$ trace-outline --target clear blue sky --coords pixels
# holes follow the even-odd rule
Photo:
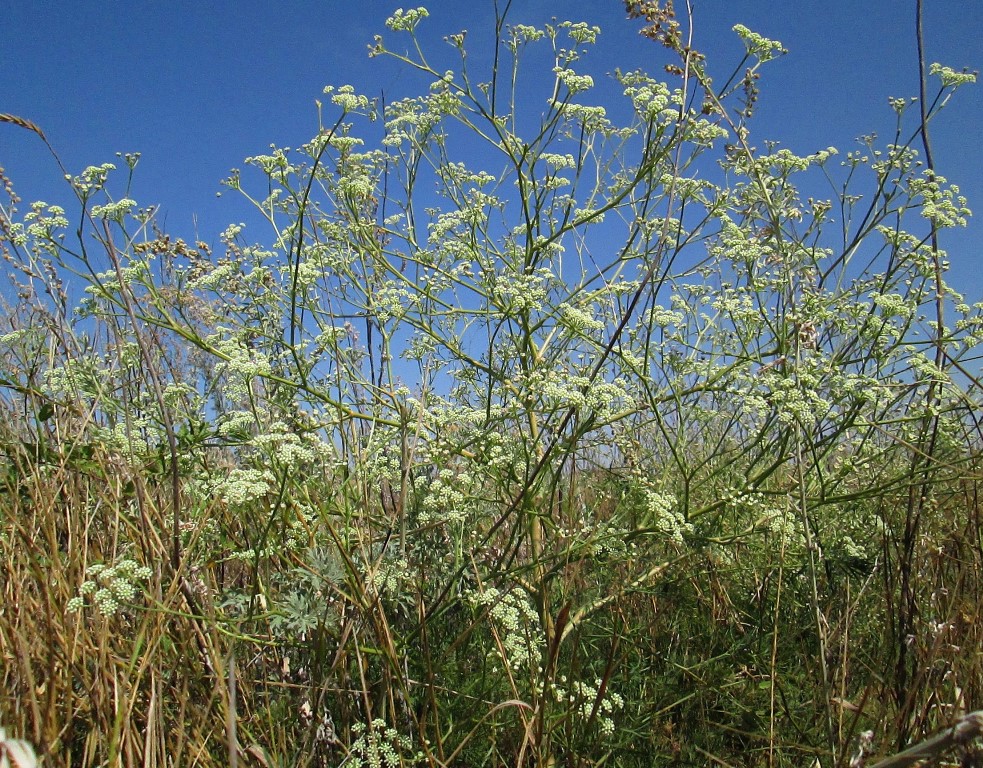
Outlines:
[[[212,243],[228,223],[245,220],[247,203],[232,193],[216,198],[220,180],[246,156],[265,152],[270,144],[297,147],[316,132],[315,102],[325,84],[353,84],[361,92],[393,99],[419,92],[419,82],[387,61],[367,58],[367,46],[376,32],[398,41],[383,25],[400,0],[285,0],[281,1],[95,0],[69,4],[46,0],[3,0],[0,12],[0,109],[39,123],[71,171],[115,159],[115,152],[142,152],[134,195],[141,205],[160,204],[165,227],[175,236],[198,236]],[[892,124],[887,97],[917,95],[913,0],[828,0],[824,2],[777,0],[695,0],[696,46],[709,56],[711,71],[723,77],[743,51],[731,28],[737,22],[784,43],[790,54],[765,68],[753,143],[775,138],[795,152],[808,153],[833,144],[846,154],[859,134],[877,131],[886,136]],[[932,130],[938,170],[960,186],[977,213],[968,230],[946,234],[943,244],[950,252],[958,287],[973,301],[983,299],[983,84],[962,90]],[[542,24],[554,17],[599,24],[603,32],[590,59],[593,73],[641,67],[658,76],[666,60],[661,47],[638,36],[639,23],[627,21],[621,0],[514,0],[509,21]],[[979,0],[925,0],[927,58],[957,68],[983,69],[983,2]],[[34,135],[13,126],[0,124],[0,159],[24,200],[65,201],[57,170]],[[447,49],[441,37],[468,28],[468,45],[487,50],[494,15],[492,0],[425,2],[432,14],[420,29],[436,50]]]

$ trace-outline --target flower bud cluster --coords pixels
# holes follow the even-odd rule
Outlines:
[[[131,602],[137,595],[139,584],[148,580],[152,574],[152,570],[146,566],[141,566],[131,559],[123,559],[115,565],[95,564],[86,569],[87,580],[80,586],[78,596],[69,600],[66,609],[70,612],[79,612],[84,608],[87,598],[91,597],[92,601],[103,616],[110,617],[116,614],[121,608],[121,602]]]

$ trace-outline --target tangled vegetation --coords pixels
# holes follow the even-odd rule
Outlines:
[[[752,145],[751,126],[760,69],[785,49],[741,26],[746,55],[723,86],[713,82],[669,5],[628,3],[649,37],[677,56],[666,80],[620,70],[603,88],[582,70],[598,28],[568,21],[538,28],[501,22],[495,69],[470,72],[463,33],[447,40],[461,55],[456,71],[434,70],[415,33],[425,10],[397,11],[372,49],[430,77],[429,91],[382,106],[348,86],[326,88],[321,130],[306,146],[249,158],[225,183],[254,204],[270,234],[228,226],[218,248],[170,237],[127,192],[136,154],[68,176],[79,210],[33,202],[22,213],[10,182],[0,216],[0,246],[14,278],[0,340],[0,657],[0,721],[51,765],[468,766],[847,765],[861,733],[884,755],[982,705],[980,344],[983,309],[945,283],[944,229],[965,224],[966,203],[919,151],[929,122],[970,75],[934,65],[938,91],[923,101],[892,100],[898,130],[887,144],[865,137],[857,150],[797,156],[775,144]],[[550,49],[553,72],[525,71],[524,54]],[[541,87],[544,109],[524,114],[515,99]],[[4,127],[44,133],[30,121],[3,114]]]

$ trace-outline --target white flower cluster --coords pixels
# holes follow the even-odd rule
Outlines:
[[[392,320],[400,321],[410,308],[414,307],[419,300],[418,296],[393,281],[390,281],[377,290],[372,297],[372,310],[377,320],[383,325]]]
[[[472,594],[471,599],[474,605],[488,608],[488,613],[501,633],[500,637],[501,647],[496,651],[502,657],[502,661],[515,670],[535,668],[540,664],[543,647],[543,634],[538,614],[527,598],[514,589],[504,592],[494,587],[490,587]]]
[[[572,95],[588,90],[593,87],[594,83],[593,78],[589,75],[579,75],[570,69],[557,66],[554,69],[558,82],[564,86],[569,92]]]
[[[108,180],[108,176],[110,172],[116,170],[116,165],[109,163],[105,163],[98,166],[90,166],[83,170],[79,176],[70,179],[71,183],[80,194],[85,198],[89,197],[92,193],[103,188]]]
[[[599,224],[603,222],[605,218],[605,212],[594,208],[579,208],[574,211],[573,217],[577,225],[583,225],[585,226]]]
[[[284,177],[288,174],[297,170],[289,161],[287,157],[287,153],[290,149],[276,147],[271,145],[271,154],[267,155],[258,155],[245,158],[245,162],[250,165],[260,168],[266,175],[271,176],[275,174],[280,177]]]
[[[578,525],[570,528],[559,526],[556,532],[559,538],[567,540],[568,551],[583,551],[595,558],[613,557],[620,558],[628,556],[637,550],[637,544],[629,539],[630,530],[611,521],[580,520]]]
[[[539,157],[540,160],[552,166],[555,171],[558,171],[577,168],[577,163],[574,157],[570,154],[546,153],[542,153]]]
[[[572,331],[578,334],[582,334],[594,331],[602,330],[605,326],[604,322],[594,317],[593,313],[588,310],[565,303],[561,303],[558,308],[563,324]]]
[[[674,494],[663,492],[651,487],[643,488],[646,525],[663,534],[668,539],[677,543],[682,543],[684,534],[692,530],[692,525],[685,520],[679,508],[678,502]]]
[[[957,72],[948,66],[944,66],[936,62],[930,65],[929,72],[931,75],[940,77],[943,87],[950,87],[954,88],[962,85],[975,83],[977,79],[977,74],[965,71],[961,72]]]
[[[596,679],[593,684],[576,681],[571,682],[567,688],[567,678],[562,675],[553,687],[553,696],[558,703],[566,704],[573,708],[579,718],[586,723],[595,711],[599,729],[604,736],[611,736],[615,731],[614,713],[624,708],[624,700],[621,695],[606,689],[602,698],[598,699],[603,680]]]
[[[759,156],[755,160],[755,166],[761,171],[768,169],[773,169],[783,176],[791,172],[803,172],[813,165],[822,165],[828,161],[830,157],[837,154],[836,148],[830,147],[811,155],[803,156],[796,155],[789,150],[784,148],[778,150],[772,154]]]
[[[783,549],[787,549],[791,547],[803,547],[805,540],[798,519],[792,509],[784,508],[775,511],[773,515],[768,519],[768,529]],[[760,493],[755,495],[760,497]]]
[[[408,142],[419,148],[428,144],[436,135],[435,128],[445,116],[454,116],[459,115],[463,107],[461,99],[453,87],[453,72],[448,72],[432,85],[432,92],[425,97],[409,98],[396,101],[385,107],[386,135],[381,144],[388,147],[398,147],[404,142]],[[442,176],[446,168],[437,168],[437,173]]]
[[[375,589],[377,595],[398,598],[404,593],[404,586],[412,581],[413,575],[406,558],[384,559],[369,575],[369,581]]]
[[[768,39],[744,26],[739,24],[732,28],[744,42],[747,53],[758,58],[762,63],[787,53],[787,49],[778,41]]]
[[[370,106],[370,100],[365,96],[356,93],[352,85],[343,85],[338,88],[336,92],[333,86],[326,86],[322,91],[327,95],[334,93],[331,97],[331,102],[346,112],[367,111]],[[348,150],[357,143],[362,143],[360,139],[348,137],[337,137],[331,141],[336,147],[339,141],[349,141]]]
[[[496,431],[490,431],[483,435],[481,441],[482,445],[480,463],[485,469],[501,470],[516,466],[522,452],[522,446],[515,440]]]
[[[269,494],[275,483],[275,479],[269,471],[250,468],[237,468],[230,469],[227,475],[219,484],[217,491],[223,502],[232,507],[242,507],[261,499]]]
[[[359,456],[353,467],[357,477],[362,481],[370,485],[383,481],[387,481],[391,483],[399,483],[402,477],[401,454],[401,437],[396,428],[378,428],[371,436],[368,443]]]
[[[912,179],[908,186],[912,197],[923,197],[921,215],[931,221],[938,227],[942,228],[967,226],[967,218],[973,214],[967,204],[967,199],[959,193],[959,187],[955,185],[947,185],[947,178],[925,170],[923,178]]]
[[[242,438],[252,435],[257,426],[257,415],[250,410],[231,410],[222,414],[219,418],[217,427],[219,435],[226,438]]]
[[[591,106],[564,102],[560,100],[555,100],[550,103],[551,107],[561,113],[565,119],[589,132],[603,132],[612,130],[612,126],[606,115],[606,109],[602,106]]]
[[[543,269],[534,274],[509,275],[504,273],[495,275],[495,283],[492,289],[493,296],[496,301],[506,312],[535,311],[541,310],[547,296],[547,285],[553,280],[553,274],[548,270]]]
[[[217,373],[226,375],[226,396],[234,401],[244,398],[250,390],[253,379],[269,374],[271,370],[270,362],[262,352],[248,347],[239,339],[229,336],[230,330],[219,327],[217,333],[209,335],[205,340],[207,347],[222,361],[217,367]]]
[[[325,250],[322,245],[315,248],[305,247],[304,258],[297,263],[296,274],[296,282],[299,290],[308,289],[324,277],[326,272],[324,260],[320,258]]]
[[[122,223],[123,219],[131,210],[137,206],[136,201],[128,198],[124,198],[114,203],[108,203],[104,205],[96,205],[92,207],[91,212],[94,217],[118,222]]]
[[[583,22],[578,22],[564,21],[559,24],[559,28],[565,28],[569,37],[575,42],[579,44],[594,44],[598,35],[601,31],[600,27]]]
[[[25,232],[22,224],[12,225],[11,237],[15,245],[24,245],[27,241],[27,235],[38,241],[51,240],[54,236],[55,230],[67,227],[69,223],[63,208],[57,205],[48,206],[46,202],[39,201],[31,204],[31,210],[24,215],[24,221],[29,223]]]
[[[485,171],[474,171],[468,168],[464,163],[454,162],[447,162],[446,164],[434,170],[442,180],[460,187],[471,185],[479,187],[492,183],[496,180],[495,176]]]
[[[100,390],[99,382],[101,375],[91,358],[80,357],[78,358],[65,358],[60,366],[55,366],[42,372],[45,392],[56,399],[66,397],[74,400],[81,397],[98,397]]]
[[[405,10],[401,8],[397,9],[385,22],[387,27],[394,31],[403,31],[412,32],[422,19],[426,18],[430,15],[426,8],[419,7],[415,9]]]
[[[730,261],[737,267],[747,264],[766,264],[771,251],[768,247],[754,237],[753,233],[738,225],[725,214],[720,217],[720,231],[717,237],[717,242],[712,244],[709,249],[711,256],[724,258]]]
[[[538,41],[545,37],[545,31],[529,25],[517,24],[509,28],[509,44],[514,52],[520,44]]]
[[[252,438],[250,444],[276,459],[282,467],[295,469],[315,461],[318,457],[329,458],[334,454],[332,448],[313,434],[301,435],[290,431],[283,422],[276,422],[269,426],[266,432]]]
[[[124,559],[112,566],[101,564],[95,564],[86,569],[87,580],[80,586],[78,596],[69,600],[65,610],[78,613],[85,606],[86,598],[91,596],[92,601],[103,616],[111,617],[121,608],[120,601],[133,601],[138,591],[138,584],[151,578],[152,570],[148,567],[139,565],[131,559]]]
[[[768,389],[765,399],[775,411],[780,422],[785,425],[799,424],[808,425],[828,416],[834,406],[820,391],[821,382],[814,373],[803,368],[798,371],[798,380],[775,369],[764,371],[760,374],[762,385]]]
[[[0,345],[11,346],[36,339],[39,334],[40,329],[36,327],[28,327],[24,328],[18,328],[6,334],[0,335]]]
[[[137,463],[145,459],[153,445],[163,443],[165,436],[161,426],[152,419],[146,416],[133,416],[128,422],[118,423],[109,428],[100,428],[96,430],[100,440],[106,447],[114,450],[119,453],[121,457]]]
[[[764,495],[750,486],[744,487],[735,486],[724,490],[720,496],[721,500],[734,507],[747,512],[753,516],[758,517],[772,509],[769,505]]]
[[[444,466],[430,484],[422,502],[422,510],[420,514],[420,523],[426,525],[437,522],[454,523],[463,522],[467,517],[469,509],[468,495],[461,488],[470,484],[468,476],[461,476],[456,470]]]
[[[647,120],[657,120],[661,123],[666,123],[674,121],[678,118],[679,110],[678,100],[674,96],[667,85],[640,73],[621,73],[620,79],[624,88],[623,92],[626,97],[631,99],[636,113],[641,117]]]
[[[876,292],[871,292],[870,297],[873,302],[882,312],[884,317],[901,317],[905,319],[910,319],[918,308],[913,306],[907,298],[899,294],[883,294]]]
[[[333,136],[328,140],[331,146],[342,153],[350,152],[353,148],[361,146],[365,143],[363,139],[357,137],[346,135]]]
[[[416,759],[405,754],[413,746],[408,738],[400,734],[381,719],[376,719],[368,726],[362,723],[355,724],[352,729],[357,738],[351,745],[345,764],[354,768],[405,768],[416,763]]]
[[[647,328],[658,327],[664,328],[670,326],[678,326],[682,325],[684,319],[681,313],[667,309],[657,303],[643,313],[643,326]]]
[[[343,195],[347,195],[356,200],[366,200],[373,195],[376,189],[375,182],[370,174],[363,169],[354,166],[346,170],[346,172],[338,181],[338,189]]]
[[[530,392],[536,393],[551,410],[574,408],[592,410],[602,418],[606,418],[616,413],[618,409],[624,406],[628,398],[624,383],[619,380],[610,381],[596,380],[592,382],[588,376],[559,371],[535,371],[527,379],[527,387]]]

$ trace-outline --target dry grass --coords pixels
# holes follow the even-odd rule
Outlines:
[[[213,724],[222,722],[227,701],[221,675],[227,645],[215,627],[192,615],[178,586],[160,566],[169,556],[157,532],[165,529],[166,504],[140,473],[94,447],[70,440],[54,442],[32,456],[6,434],[8,458],[2,515],[3,602],[0,611],[0,657],[4,658],[2,686],[7,693],[2,720],[36,744],[46,765],[205,765],[223,746],[223,734]],[[80,613],[65,611],[92,563],[113,561],[124,554],[147,564],[156,564],[143,610],[127,610],[107,618],[91,607]]]

